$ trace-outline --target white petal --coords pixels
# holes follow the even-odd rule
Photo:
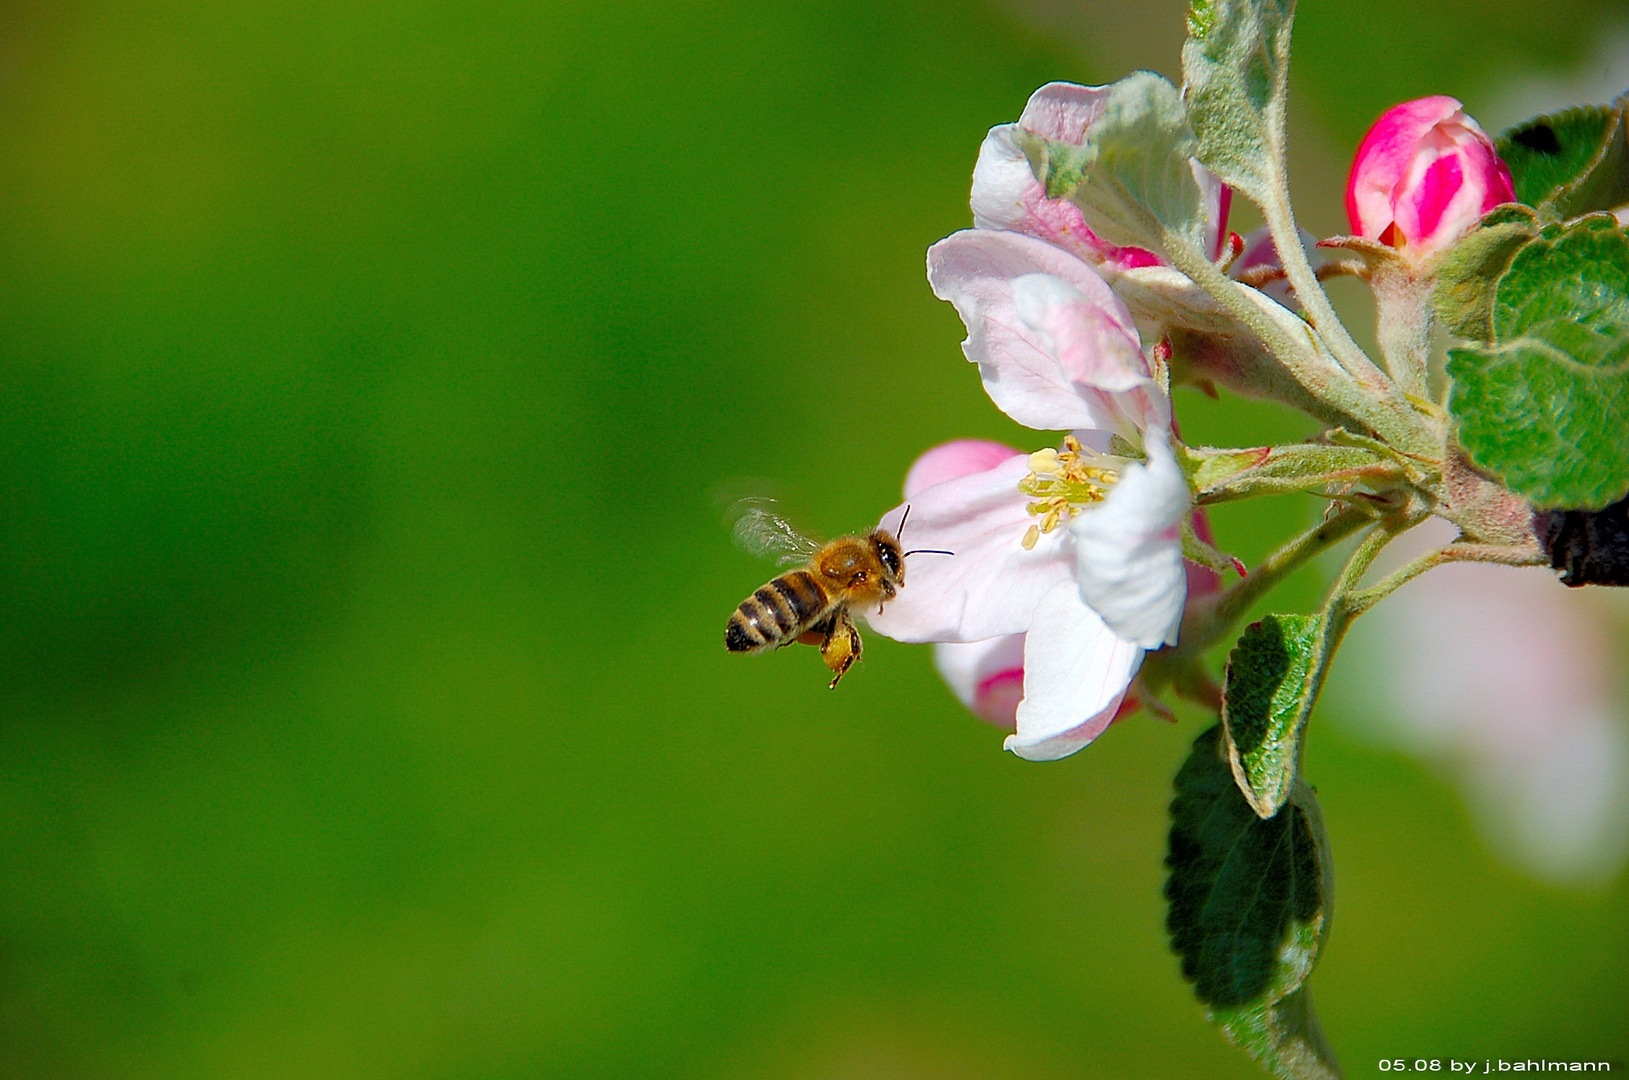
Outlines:
[[[974,171],[970,203],[976,228],[1031,232],[1031,207],[1036,204],[1037,195],[1044,200],[1044,190],[1035,177],[1026,157],[1013,140],[1017,125],[1004,125],[991,129],[983,142]]]
[[[1052,760],[1072,754],[1097,737],[1111,723],[1144,654],[1143,649],[1114,633],[1081,599],[1077,589],[1065,583],[1048,593],[1036,610],[1034,624],[1026,638],[1024,661],[1024,695],[1016,714],[1017,732],[1006,739],[1003,747],[1028,760]]]
[[[1087,372],[1070,369],[1053,351],[1051,338],[1033,328],[1018,314],[1011,281],[1026,274],[1049,274],[1075,289],[1107,321],[1134,342],[1137,334],[1130,314],[1104,281],[1086,263],[1055,246],[1019,233],[965,229],[935,244],[928,252],[928,277],[936,295],[954,304],[970,332],[962,346],[968,359],[979,364],[986,391],[999,408],[1021,424],[1041,430],[1115,427],[1119,412],[1114,395],[1082,378]]]
[[[1027,455],[1018,455],[991,469],[939,483],[914,494],[910,502],[907,551],[926,548],[952,551],[951,556],[923,553],[907,556],[903,588],[883,609],[860,612],[877,631],[902,642],[974,641],[1026,631],[1037,603],[1053,586],[1074,578],[1074,559],[1063,529],[1041,537],[1033,550],[1025,551],[1021,541],[1034,519],[1027,512],[1028,499],[1018,491],[1018,484],[1029,472]],[[899,523],[903,505],[884,514],[885,528]]]
[[[977,642],[936,643],[933,647],[936,667],[953,693],[968,709],[989,722],[1010,730],[1015,726],[1015,714],[1023,692],[1023,660],[1026,635],[1019,634],[999,637]]]
[[[1175,643],[1186,594],[1186,578],[1178,529],[1190,503],[1188,487],[1164,437],[1151,431],[1147,440],[1148,464],[1130,464],[1103,503],[1084,509],[1069,526],[1076,540],[1077,573],[1083,598],[1119,634],[1149,649]]]

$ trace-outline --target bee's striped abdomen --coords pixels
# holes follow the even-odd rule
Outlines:
[[[724,637],[729,651],[748,652],[787,644],[828,612],[830,605],[817,580],[807,570],[796,570],[772,580],[744,601],[730,617]]]

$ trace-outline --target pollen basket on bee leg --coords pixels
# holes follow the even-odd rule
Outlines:
[[[1067,435],[1062,450],[1045,448],[1030,455],[1029,464],[1031,471],[1018,485],[1019,491],[1033,500],[1027,506],[1028,512],[1040,520],[1028,528],[1021,544],[1027,550],[1033,550],[1041,536],[1050,533],[1076,515],[1083,506],[1102,501],[1119,476],[1125,460],[1086,449],[1074,435]]]

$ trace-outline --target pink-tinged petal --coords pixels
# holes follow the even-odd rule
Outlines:
[[[1013,140],[1017,125],[1004,125],[992,129],[986,136],[974,169],[971,202],[975,228],[1022,232],[1068,247],[1089,236],[1094,244],[1098,240],[1086,226],[1079,208],[1067,200],[1047,198],[1043,187],[1035,177],[1026,156]]]
[[[963,439],[938,445],[921,454],[908,470],[904,484],[904,493],[907,503],[923,490],[943,482],[975,473],[984,472],[1024,452],[989,440]]]
[[[974,714],[996,726],[1011,730],[1015,727],[1016,710],[1023,694],[1025,634],[1000,637],[978,642],[934,644],[935,665],[955,696]]]
[[[971,203],[977,228],[1018,231],[1060,246],[1109,273],[1162,263],[1157,255],[1139,247],[1118,247],[1094,235],[1076,206],[1066,199],[1048,199],[1015,140],[1019,131],[1078,146],[1085,141],[1087,131],[1101,115],[1111,89],[1059,82],[1044,85],[1031,96],[1018,122],[992,128],[984,143],[975,173]],[[1201,190],[1203,211],[1207,224],[1207,248],[1218,258],[1228,236],[1226,227],[1232,192],[1196,160],[1191,163]]]
[[[1190,504],[1189,490],[1166,440],[1155,431],[1147,439],[1148,463],[1129,465],[1103,502],[1083,510],[1069,525],[1076,542],[1077,576],[1084,601],[1094,608],[1117,634],[1148,649],[1175,643],[1186,596],[1186,579],[1179,529]]]
[[[1152,383],[1135,329],[1130,329],[1131,317],[1115,297],[1117,311],[1103,307],[1060,278],[1040,273],[1021,275],[1011,281],[1013,301],[1020,319],[1037,334],[1044,349],[1056,358],[1071,382],[1117,394]]]
[[[1398,224],[1404,228],[1406,235],[1423,236],[1436,231],[1462,185],[1464,177],[1459,160],[1451,155],[1435,159],[1426,170],[1417,193],[1399,205],[1399,210],[1411,210],[1412,223],[1400,212]]]
[[[1080,380],[1088,372],[1069,369],[1052,351],[1051,337],[1033,328],[1020,316],[1013,293],[1012,280],[1028,274],[1047,274],[1062,280],[1100,310],[1102,320],[1117,326],[1133,341],[1136,333],[1131,315],[1100,277],[1081,260],[1046,242],[1016,233],[965,229],[935,244],[928,252],[929,279],[936,295],[954,304],[970,332],[962,347],[968,359],[978,364],[987,391],[997,406],[1024,426],[1042,430],[1115,427],[1122,410],[1113,393]]]
[[[880,613],[875,609],[859,612],[880,633],[905,642],[974,641],[1027,631],[1039,599],[1059,582],[1073,579],[1073,556],[1064,546],[1062,530],[1041,537],[1033,550],[1025,551],[1021,541],[1033,520],[1017,484],[1030,472],[1027,455],[1017,455],[987,471],[962,476],[920,490],[911,497],[907,549],[951,550],[952,555],[918,554],[907,558],[904,586]],[[896,526],[904,509],[902,504],[883,515],[884,527]]]
[[[1084,604],[1072,583],[1062,583],[1046,595],[1035,611],[1034,626],[1025,638],[1023,698],[1016,711],[1016,732],[1005,740],[1004,747],[1026,760],[1043,761],[1069,756],[1092,741],[1111,724],[1142,659],[1143,649],[1113,633],[1098,614]]]
[[[1232,197],[1231,188],[1195,159],[1190,159],[1190,165],[1201,192],[1201,209],[1206,225],[1207,248],[1210,258],[1214,261],[1220,258],[1229,233],[1228,226]]]
[[[1101,115],[1111,90],[1109,86],[1092,87],[1063,82],[1054,82],[1042,86],[1031,95],[1018,122],[1019,126],[1042,137],[1079,146],[1084,142],[1085,132]]]

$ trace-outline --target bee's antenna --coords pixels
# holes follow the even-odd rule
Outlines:
[[[904,527],[909,515],[911,507],[907,503],[896,534],[896,539],[902,541]],[[918,549],[903,553],[902,557],[920,553],[928,553],[954,555],[954,552],[934,549]]]

